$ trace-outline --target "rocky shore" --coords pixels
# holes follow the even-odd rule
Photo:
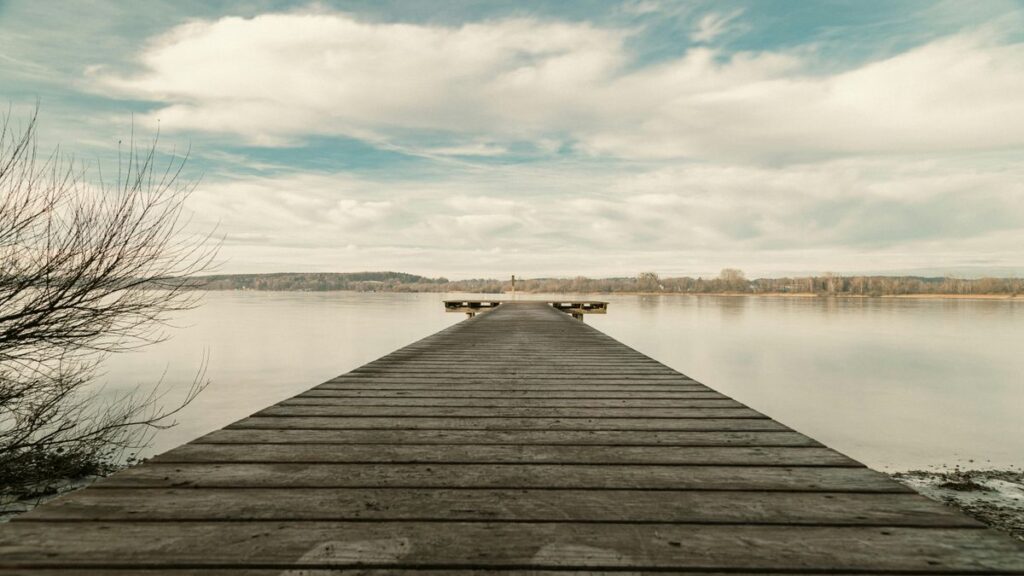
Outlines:
[[[1024,540],[1024,469],[1012,470],[971,470],[955,468],[947,471],[932,471],[918,470],[894,473],[893,478],[926,496],[955,507],[976,519],[992,527],[1009,533],[1019,539]]]

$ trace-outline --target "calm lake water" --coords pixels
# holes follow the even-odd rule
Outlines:
[[[588,316],[588,323],[638,350],[873,467],[888,470],[958,465],[973,467],[1018,467],[1024,465],[1024,302],[993,300],[848,299],[664,295],[660,296],[600,296],[611,303],[608,316]],[[201,308],[181,315],[170,340],[140,352],[112,357],[105,366],[108,391],[150,384],[163,377],[166,385],[186,389],[206,353],[211,386],[177,418],[179,426],[159,434],[146,454],[159,453],[243,417],[463,319],[463,315],[444,313],[440,294],[210,292]]]

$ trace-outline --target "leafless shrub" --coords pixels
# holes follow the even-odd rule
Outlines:
[[[166,338],[163,329],[175,312],[196,307],[198,295],[180,280],[211,268],[218,246],[211,235],[188,235],[183,207],[193,187],[180,178],[186,157],[158,163],[156,144],[140,149],[132,142],[121,155],[115,181],[92,184],[79,164],[57,152],[41,158],[36,147],[36,114],[32,115],[21,129],[15,127],[9,114],[0,121],[0,494],[16,494],[59,477],[104,473],[124,450],[140,447],[156,429],[172,425],[171,417],[195,398],[205,385],[202,368],[190,389],[172,408],[163,408],[165,387],[114,396],[94,387],[97,367],[107,355],[143,347]]]

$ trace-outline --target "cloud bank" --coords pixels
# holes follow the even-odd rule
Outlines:
[[[971,28],[897,52],[846,65],[830,62],[811,41],[789,49],[733,50],[718,41],[751,26],[742,11],[697,14],[687,40],[670,56],[645,60],[632,46],[644,28],[528,18],[483,20],[459,25],[377,22],[325,9],[190,21],[148,41],[131,73],[91,72],[94,89],[155,103],[150,119],[169,131],[212,134],[264,148],[306,147],[313,138],[344,138],[441,162],[446,171],[373,177],[349,172],[289,173],[257,178],[216,178],[197,194],[194,209],[225,226],[238,268],[263,267],[281,257],[304,269],[401,268],[412,271],[470,275],[515,270],[533,274],[631,274],[641,267],[688,274],[735,264],[766,275],[778,270],[848,271],[919,266],[1020,265],[1024,215],[1024,46],[996,27]]]
[[[692,46],[676,58],[650,64],[638,63],[626,43],[635,30],[597,27],[589,24],[516,19],[468,24],[459,27],[363,22],[343,13],[291,13],[191,22],[152,40],[141,56],[142,72],[127,76],[99,76],[101,85],[132,97],[167,103],[152,114],[169,128],[233,133],[257,144],[277,145],[312,135],[333,135],[399,142],[414,132],[443,133],[456,137],[531,142],[544,138],[562,139],[586,153],[629,158],[775,159],[781,157],[1000,149],[1024,145],[1024,44],[1000,44],[990,30],[966,32],[849,69],[823,72],[812,47],[789,52],[729,52],[705,46]],[[694,36],[703,42],[715,38],[740,14],[703,15]]]

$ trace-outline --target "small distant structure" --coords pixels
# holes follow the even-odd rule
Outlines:
[[[582,321],[584,314],[607,314],[608,302],[600,301],[565,301],[563,302],[548,302],[551,306],[563,312],[571,314],[573,318]]]
[[[501,304],[501,301],[479,300],[445,300],[444,305],[447,312],[461,312],[465,313],[471,318],[480,312],[484,312],[495,308]]]
[[[607,314],[608,302],[600,301],[549,301],[545,303],[558,310],[569,314],[574,318],[582,321],[585,314]],[[446,312],[466,313],[470,318],[478,313],[492,310],[502,304],[502,301],[484,300],[444,300]],[[522,302],[526,304],[531,302]]]

